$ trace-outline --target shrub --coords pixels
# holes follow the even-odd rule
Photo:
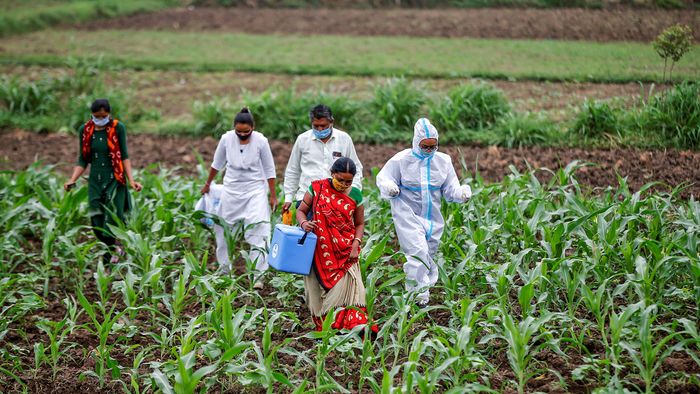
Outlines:
[[[390,80],[383,85],[379,85],[375,90],[373,99],[370,104],[371,112],[371,116],[375,118],[377,123],[375,129],[386,135],[389,138],[394,138],[398,135],[402,135],[408,130],[412,131],[415,121],[426,114],[422,112],[422,106],[427,103],[427,98],[424,92],[413,85],[404,78],[399,78]]]
[[[653,97],[641,110],[638,121],[638,125],[644,133],[656,135],[667,141],[672,141],[675,146],[681,148],[700,148],[700,87],[693,83],[683,83],[659,95]]]
[[[82,60],[71,60],[68,64],[75,72],[55,77],[51,76],[37,81],[25,81],[15,78],[4,78],[0,80],[0,114],[0,126],[7,125],[35,131],[73,131],[90,117],[90,104],[97,98],[108,98],[112,108],[112,116],[126,122],[136,121],[149,114],[141,107],[130,107],[130,101],[125,93],[106,89],[100,72],[101,63]]]
[[[193,105],[193,115],[195,122],[193,131],[195,135],[210,135],[218,137],[227,131],[232,129],[232,121],[236,111],[234,106],[225,98],[221,98],[205,102],[195,101]]]
[[[256,120],[256,128],[271,138],[294,141],[298,135],[311,127],[309,112],[312,107],[318,104],[328,105],[332,109],[335,122],[335,127],[347,130],[361,130],[361,119],[359,115],[362,111],[363,102],[350,99],[344,96],[309,90],[300,94],[296,93],[292,87],[284,89],[278,88],[271,88],[258,95],[245,94],[239,106],[248,105]]]
[[[605,135],[614,134],[621,135],[622,127],[619,119],[618,112],[605,102],[595,101],[586,101],[582,109],[577,116],[572,127],[568,132],[586,138],[597,138]]]
[[[430,118],[443,129],[451,130],[468,129],[479,129],[491,127],[503,116],[510,112],[511,108],[506,99],[503,92],[488,84],[483,83],[476,85],[462,85],[452,90],[446,98],[432,108],[430,112]]]
[[[542,116],[529,113],[522,114],[518,113],[513,113],[502,118],[495,127],[495,131],[494,138],[491,143],[509,148],[543,144],[552,140],[554,135],[554,126],[551,121]]]
[[[26,82],[13,78],[8,78],[4,77],[0,82],[0,103],[5,111],[15,114],[29,114],[42,115],[47,113],[57,106],[57,97],[53,88],[54,84],[52,80],[44,80],[36,82]]]

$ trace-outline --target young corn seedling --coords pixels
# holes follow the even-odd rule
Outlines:
[[[392,297],[395,313],[388,318],[383,324],[377,336],[384,339],[383,347],[386,352],[393,351],[393,365],[397,364],[401,352],[405,350],[409,331],[416,323],[432,310],[441,309],[441,307],[435,306],[431,306],[421,309],[412,314],[412,300],[408,300],[400,295]],[[386,343],[391,338],[392,344]]]
[[[509,364],[515,375],[517,380],[517,388],[519,393],[524,393],[527,382],[535,373],[531,371],[530,364],[534,355],[534,350],[542,347],[545,345],[539,345],[533,349],[533,345],[549,333],[545,332],[540,332],[545,324],[554,318],[554,315],[550,313],[544,313],[542,317],[536,318],[532,316],[528,316],[516,324],[513,318],[510,314],[504,312],[502,324],[502,333],[497,335],[506,342],[507,348],[506,352]],[[481,342],[491,339],[492,335],[484,338]]]
[[[177,355],[177,371],[175,375],[174,393],[194,393],[204,377],[216,371],[218,367],[217,363],[205,366],[195,369],[197,361],[196,358],[196,351],[192,351],[184,355]],[[208,391],[209,385],[205,385],[198,392],[205,393]]]
[[[177,281],[173,280],[173,288],[172,295],[166,295],[160,299],[168,311],[169,312],[173,330],[179,323],[184,309],[188,304],[188,297],[192,288],[196,286],[197,279],[190,280],[190,269],[185,268],[178,278]]]
[[[134,358],[129,374],[129,384],[123,383],[123,390],[126,392],[132,392],[136,394],[140,394],[147,391],[151,387],[142,387],[139,380],[140,376],[140,370],[143,363],[145,361],[152,349],[152,347],[148,347],[140,350]]]
[[[621,343],[622,348],[626,350],[636,369],[636,374],[641,378],[644,383],[644,393],[653,393],[655,388],[663,381],[667,374],[657,377],[657,372],[661,367],[663,362],[671,353],[684,350],[684,346],[690,341],[681,337],[686,331],[678,331],[665,335],[670,329],[664,326],[656,327],[653,326],[657,316],[657,307],[654,305],[649,305],[640,312],[637,340],[633,342],[626,341]],[[659,338],[657,342],[655,338]]]
[[[603,335],[609,337],[608,345],[606,348],[606,353],[614,372],[613,383],[617,384],[619,380],[619,373],[623,368],[621,356],[622,349],[622,339],[632,332],[628,324],[635,313],[643,306],[640,304],[627,305],[620,314],[611,309],[609,316],[608,329]]]
[[[311,339],[319,340],[316,346],[315,374],[316,380],[316,389],[319,390],[331,388],[332,391],[345,393],[349,392],[331,376],[325,368],[327,359],[331,353],[340,347],[353,340],[365,328],[362,326],[358,326],[348,333],[336,336],[336,330],[332,329],[331,326],[334,320],[334,311],[330,310],[327,314],[323,322],[322,331],[314,331],[305,335]]]
[[[252,347],[252,343],[248,341],[244,341],[244,337],[246,330],[250,329],[255,325],[258,318],[262,313],[261,308],[249,313],[245,306],[238,309],[234,315],[232,305],[233,301],[237,295],[228,291],[216,302],[216,307],[207,317],[209,325],[212,331],[216,334],[216,338],[212,343],[219,348],[222,353],[230,352],[236,355],[240,354]]]
[[[266,388],[268,393],[275,393],[275,384],[281,384],[288,388],[294,387],[288,376],[276,370],[277,358],[277,353],[295,339],[287,338],[280,343],[273,346],[272,341],[272,334],[275,328],[275,322],[286,314],[282,312],[276,312],[266,322],[262,338],[262,349],[257,346],[252,347],[257,359],[255,362],[248,363],[250,370],[244,373],[245,381],[254,382]],[[263,314],[267,317],[267,311]]]
[[[107,305],[108,305],[111,292],[112,283],[114,279],[112,275],[106,272],[102,261],[98,261],[97,269],[93,276],[95,280],[98,294],[100,299],[99,305],[103,313]]]
[[[95,349],[96,358],[96,362],[94,374],[99,380],[100,387],[104,387],[105,376],[110,370],[112,379],[118,379],[121,373],[117,361],[110,357],[110,353],[115,344],[108,344],[109,336],[115,323],[124,315],[126,311],[122,311],[115,314],[116,305],[113,305],[109,310],[101,303],[96,307],[83,295],[82,291],[78,290],[78,299],[81,305],[91,319],[92,325],[88,325],[88,329],[99,338],[99,343],[97,349]],[[102,316],[101,321],[98,316],[98,311]]]
[[[473,383],[477,377],[477,371],[488,364],[487,360],[477,351],[477,338],[483,335],[484,327],[488,324],[493,324],[488,319],[481,321],[487,313],[499,301],[495,299],[488,302],[488,296],[484,295],[474,299],[462,298],[459,307],[450,308],[456,312],[462,328],[444,328],[445,334],[437,336],[436,340],[444,346],[449,357],[457,357],[458,359],[452,366],[454,373],[454,386],[460,386],[465,379]],[[437,326],[435,330],[439,333],[444,330]]]
[[[49,339],[48,354],[45,358],[52,370],[52,380],[56,380],[56,375],[59,369],[59,361],[63,353],[76,345],[72,344],[66,347],[62,347],[66,338],[73,330],[72,322],[69,320],[63,320],[56,322],[46,320],[42,320],[37,324],[38,328],[46,333]],[[43,344],[42,347],[42,353],[44,353]]]
[[[129,319],[134,320],[138,311],[139,304],[138,301],[138,291],[136,287],[137,280],[136,276],[132,272],[131,267],[127,267],[127,272],[123,276],[123,280],[119,282],[114,283],[115,290],[121,291],[124,303],[128,308]]]
[[[406,392],[412,392],[417,384],[424,383],[425,381],[418,369],[421,364],[421,358],[427,351],[429,347],[426,342],[426,337],[429,331],[422,331],[412,341],[408,354],[408,359],[402,364],[403,374],[403,385],[402,389]],[[420,381],[414,383],[414,379],[418,379]],[[385,369],[385,377],[387,373]]]

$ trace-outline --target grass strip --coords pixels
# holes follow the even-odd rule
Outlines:
[[[224,71],[228,70],[305,75],[394,76],[398,75],[426,78],[463,78],[467,77],[548,81],[579,81],[617,83],[640,81],[653,82],[661,79],[663,64],[648,44],[622,42],[602,43],[573,41],[466,39],[437,38],[257,35],[222,33],[136,31],[101,31],[89,32],[64,30],[38,32],[4,40],[0,62],[10,64],[63,65],[68,57],[100,56],[108,63],[128,68],[200,71]],[[693,50],[674,68],[674,78],[678,80],[696,80],[700,75],[700,51]]]
[[[30,5],[14,6],[8,9],[3,9],[0,18],[0,37],[29,32],[39,30],[62,23],[76,23],[95,18],[102,18],[146,12],[150,12],[177,5],[177,2],[170,0],[102,0],[98,1],[70,1],[45,3],[41,2],[26,2]]]

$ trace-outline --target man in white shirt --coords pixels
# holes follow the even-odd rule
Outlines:
[[[284,191],[285,199],[282,212],[288,211],[294,201],[298,205],[307,191],[312,181],[330,177],[330,169],[335,160],[341,157],[348,157],[356,163],[357,173],[353,181],[353,186],[362,189],[362,166],[356,153],[351,137],[345,132],[333,127],[334,120],[331,109],[327,106],[320,104],[311,109],[309,113],[312,129],[306,131],[298,136],[293,147],[289,161],[286,168],[284,182]]]

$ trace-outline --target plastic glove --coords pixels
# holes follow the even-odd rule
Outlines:
[[[459,194],[463,201],[466,202],[470,197],[471,199],[472,194],[470,186],[466,185],[462,185],[461,187],[460,185],[460,192]]]
[[[388,181],[381,183],[379,186],[381,192],[386,195],[393,198],[399,195],[400,191],[399,187],[395,183]]]

